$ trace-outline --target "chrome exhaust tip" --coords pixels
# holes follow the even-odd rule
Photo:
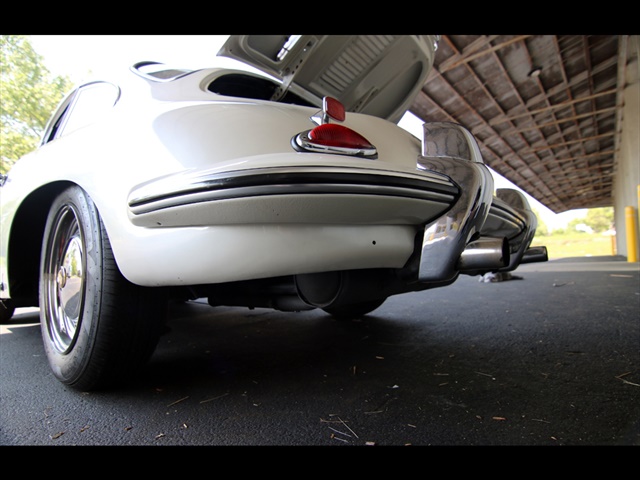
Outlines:
[[[494,271],[509,265],[510,257],[510,251],[508,242],[506,238],[482,237],[477,240],[470,242],[463,251],[457,263],[457,269],[462,273],[470,273],[475,274],[482,272]]]
[[[520,264],[542,262],[548,261],[548,254],[546,246],[537,246],[535,247],[531,247],[526,250],[521,260]]]

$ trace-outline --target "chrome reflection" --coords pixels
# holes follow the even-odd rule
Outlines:
[[[547,248],[544,246],[529,247],[524,253],[522,259],[520,263],[523,264],[529,263],[544,262],[548,261],[548,255]]]
[[[428,158],[442,158],[464,160],[471,162],[483,163],[482,157],[477,142],[471,133],[465,128],[458,124],[450,122],[428,122],[423,125],[422,156]]]
[[[458,262],[468,243],[478,238],[490,209],[493,195],[494,184],[492,175],[484,164],[476,141],[467,130],[456,124],[446,122],[424,123],[423,130],[423,155],[418,158],[418,168],[445,174],[460,187],[460,197],[450,211],[432,223],[426,226],[422,244],[422,251],[418,277],[421,282],[452,280],[459,273]]]
[[[468,273],[475,274],[479,272],[493,271],[503,267],[509,264],[510,252],[508,242],[506,238],[481,237],[480,239],[472,241],[466,246],[458,261],[457,268],[461,273]]]
[[[79,327],[84,300],[85,266],[86,261],[83,236],[79,223],[77,214],[72,206],[68,205],[60,210],[55,218],[54,225],[45,253],[46,257],[44,271],[44,305],[47,330],[55,349],[60,353],[66,353],[73,345]]]
[[[65,317],[75,319],[79,318],[80,299],[83,281],[82,252],[83,254],[82,242],[79,236],[74,236],[70,240],[61,265],[58,271],[57,283],[60,305]]]
[[[513,189],[497,189],[496,196],[500,199],[509,204],[512,209],[526,220],[525,224],[526,228],[515,237],[509,239],[511,247],[510,263],[498,271],[507,272],[515,270],[521,263],[525,263],[524,259],[527,252],[535,235],[538,221],[535,213],[531,210],[527,200],[522,193]],[[529,255],[528,260],[529,263],[541,261],[546,261],[546,249],[545,254],[537,255]]]

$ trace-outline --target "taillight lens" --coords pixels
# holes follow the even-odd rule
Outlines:
[[[346,116],[344,107],[342,103],[336,99],[332,97],[325,96],[323,99],[323,110],[327,116],[335,120],[340,122],[344,121]]]
[[[310,141],[322,145],[334,147],[356,149],[370,149],[375,147],[363,136],[349,128],[338,124],[324,124],[316,127],[309,132],[308,136]]]
[[[377,150],[365,137],[351,129],[342,125],[330,122],[331,120],[341,122],[345,120],[346,115],[344,106],[340,101],[332,97],[324,96],[322,111],[318,112],[310,118],[317,126],[311,130],[307,130],[298,134],[291,139],[291,145],[296,151],[303,152],[323,153],[341,155],[357,156],[362,158],[377,159]]]

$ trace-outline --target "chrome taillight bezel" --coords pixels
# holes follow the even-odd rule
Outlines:
[[[309,136],[311,129],[294,136],[291,141],[292,146],[296,151],[318,153],[333,154],[353,156],[370,159],[377,159],[378,155],[377,149],[375,147],[367,148],[354,148],[328,145],[316,143],[311,140]]]

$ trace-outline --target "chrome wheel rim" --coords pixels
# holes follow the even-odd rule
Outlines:
[[[68,352],[73,346],[79,331],[84,303],[85,291],[85,270],[86,264],[85,241],[75,208],[70,205],[65,205],[58,213],[53,224],[52,232],[46,252],[46,258],[44,272],[44,279],[46,319],[47,328],[53,347],[60,353]]]

